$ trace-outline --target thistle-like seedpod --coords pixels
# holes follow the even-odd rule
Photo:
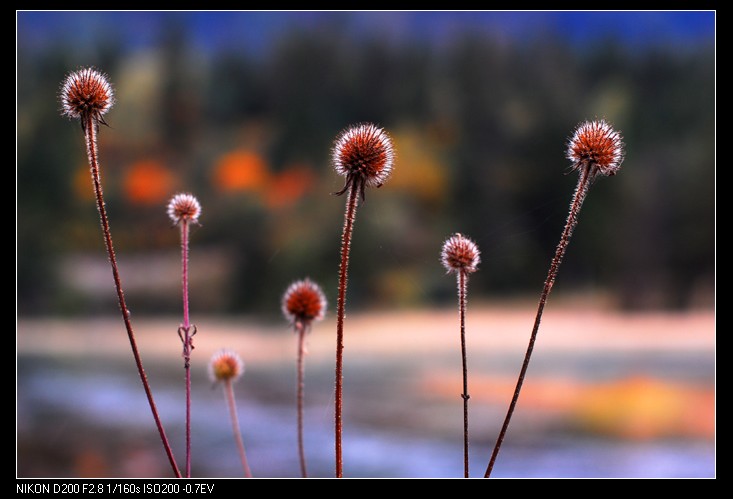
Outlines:
[[[97,122],[105,123],[102,116],[110,110],[114,103],[114,93],[111,85],[105,75],[92,68],[86,68],[69,74],[62,85],[60,93],[60,98],[62,106],[62,114],[71,118],[81,118],[82,127],[86,127],[86,121],[90,118]]]
[[[174,224],[178,224],[183,220],[190,222],[197,223],[201,212],[201,206],[196,197],[188,193],[178,193],[170,201],[167,207],[167,212]]]
[[[477,270],[478,265],[480,262],[480,253],[476,244],[470,239],[457,232],[444,243],[441,254],[441,262],[448,272],[464,272],[471,273]]]
[[[212,357],[209,364],[209,376],[213,382],[228,381],[235,382],[244,372],[244,363],[236,352],[229,349],[222,349],[215,353]]]
[[[573,168],[578,169],[586,165],[592,168],[596,172],[606,176],[611,176],[617,173],[624,158],[624,146],[621,135],[608,123],[604,119],[597,121],[586,121],[577,127],[567,146],[567,158],[573,162]]]
[[[323,319],[327,306],[325,295],[319,285],[307,278],[292,283],[287,289],[282,298],[282,311],[287,320],[292,323],[300,322],[305,324]]]
[[[393,168],[395,154],[391,139],[385,130],[373,124],[363,123],[349,128],[341,132],[336,138],[332,152],[332,159],[335,171],[347,179],[343,189],[335,194],[340,195],[347,191],[349,187],[357,189],[359,195],[363,200],[365,187],[380,187],[389,177]]]

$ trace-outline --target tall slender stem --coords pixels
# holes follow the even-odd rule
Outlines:
[[[336,477],[340,479],[343,475],[342,442],[342,406],[343,372],[343,354],[344,346],[343,342],[346,289],[347,283],[349,254],[359,190],[353,183],[349,188],[349,195],[346,208],[341,248],[341,259],[339,273],[339,284],[337,302],[337,344],[335,378],[335,443]]]
[[[301,472],[302,478],[307,478],[306,460],[305,457],[303,432],[304,406],[304,364],[306,327],[304,323],[299,320],[295,322],[295,326],[298,336],[297,369],[297,416],[298,446]]]
[[[467,282],[468,276],[464,269],[458,272],[459,304],[460,323],[461,345],[462,364],[463,386],[463,392],[462,396],[463,402],[464,430],[464,477],[469,479],[469,447],[468,412],[468,401],[470,397],[468,393],[466,344],[465,335],[465,318]]]
[[[181,232],[182,276],[183,325],[182,326],[184,334],[183,339],[184,344],[183,349],[185,376],[186,406],[186,426],[185,430],[186,436],[186,477],[191,478],[191,384],[190,361],[191,352],[193,348],[192,341],[189,314],[188,277],[189,223],[188,218],[182,218],[180,222]]]
[[[176,477],[182,477],[175,460],[168,440],[157,410],[137,346],[128,308],[125,301],[117,264],[104,201],[99,170],[96,138],[97,124],[91,114],[84,118],[84,132],[91,172],[96,198],[97,207],[99,214],[106,248],[111,267],[119,305],[136,365],[163,445],[173,471]]]
[[[233,432],[237,446],[245,477],[248,478],[252,478],[252,474],[248,463],[240,430],[238,416],[234,394],[232,381],[229,379],[224,379],[224,388],[230,414],[230,418],[232,423]]]
[[[185,365],[186,404],[186,430],[185,428],[186,436],[186,478],[191,478],[191,383],[190,360],[190,351],[186,358]],[[190,342],[190,337],[187,330],[184,338],[188,342]]]
[[[501,446],[517,403],[530,360],[539,328],[546,301],[555,281],[557,273],[578,220],[578,215],[593,180],[597,172],[592,164],[587,163],[580,166],[580,176],[574,193],[566,223],[548,272],[540,298],[533,328],[512,399],[493,451],[485,474],[486,478],[490,477]]]

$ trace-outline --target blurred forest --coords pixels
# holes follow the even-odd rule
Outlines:
[[[59,115],[58,90],[66,73],[91,64],[109,75],[118,99],[99,135],[102,179],[123,280],[131,310],[142,313],[170,313],[180,309],[178,234],[164,213],[168,199],[178,191],[192,191],[203,204],[202,224],[191,233],[191,296],[194,312],[279,314],[279,296],[293,279],[309,276],[321,283],[334,303],[344,199],[330,195],[344,184],[330,166],[330,148],[337,133],[349,124],[373,120],[392,134],[398,156],[393,176],[380,190],[370,189],[357,217],[352,256],[348,307],[427,306],[454,301],[454,283],[437,261],[443,240],[457,230],[474,238],[482,252],[482,265],[471,281],[471,299],[489,300],[538,295],[558,239],[576,181],[564,156],[566,140],[581,120],[605,117],[622,132],[628,153],[618,176],[598,180],[587,200],[556,288],[559,293],[599,293],[626,309],[711,307],[714,300],[715,258],[715,39],[685,47],[630,47],[610,38],[583,47],[555,35],[512,41],[477,29],[437,44],[418,39],[400,43],[374,36],[356,36],[335,21],[289,31],[261,54],[236,47],[209,52],[190,44],[186,24],[172,21],[157,36],[157,46],[133,50],[113,29],[93,41],[63,40],[43,50],[23,42],[23,31],[17,34],[17,302],[19,314],[83,314],[115,311],[116,302],[106,262],[80,128]]]

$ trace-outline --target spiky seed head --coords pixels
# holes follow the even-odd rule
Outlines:
[[[441,262],[448,272],[464,272],[471,273],[476,271],[480,260],[480,253],[476,244],[470,239],[457,232],[446,240],[442,248],[441,257]]]
[[[81,118],[83,127],[88,116],[98,122],[104,123],[102,116],[110,110],[114,103],[114,93],[111,85],[104,74],[92,68],[86,68],[70,73],[66,78],[61,88],[60,96],[62,107],[62,114],[71,118]]]
[[[177,193],[170,201],[167,207],[167,212],[172,221],[177,224],[183,220],[190,222],[197,223],[201,212],[201,206],[196,197],[189,193]]]
[[[232,350],[228,349],[222,349],[213,354],[209,364],[209,376],[213,382],[225,381],[229,380],[233,382],[237,380],[244,373],[244,364],[238,354]]]
[[[360,182],[367,186],[374,187],[380,187],[389,177],[393,168],[395,154],[391,139],[385,130],[371,123],[363,123],[351,127],[341,132],[336,138],[332,152],[332,160],[336,172],[348,178],[358,178]]]
[[[624,146],[621,136],[605,119],[593,121],[586,121],[578,126],[568,143],[566,156],[573,164],[573,168],[577,169],[584,165],[594,167],[597,172],[606,176],[611,176],[617,173],[624,158]]]
[[[307,323],[323,319],[327,306],[325,295],[319,285],[307,278],[292,283],[285,292],[282,299],[282,310],[284,315],[289,322],[294,323],[298,322]]]

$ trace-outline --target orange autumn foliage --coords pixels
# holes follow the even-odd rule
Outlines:
[[[223,155],[216,164],[214,170],[214,184],[220,190],[226,192],[249,191],[259,191],[266,185],[269,179],[269,174],[267,165],[260,155],[250,151],[242,150],[237,150]]]
[[[166,200],[170,193],[173,189],[175,182],[173,174],[164,165],[157,161],[153,160],[142,160],[131,165],[126,171],[123,181],[123,187],[126,198],[133,204],[146,205],[156,205]]]
[[[273,209],[282,208],[293,205],[297,201],[312,188],[316,177],[310,168],[298,165],[290,168],[280,173],[272,179],[266,193],[265,202],[268,207]]]

